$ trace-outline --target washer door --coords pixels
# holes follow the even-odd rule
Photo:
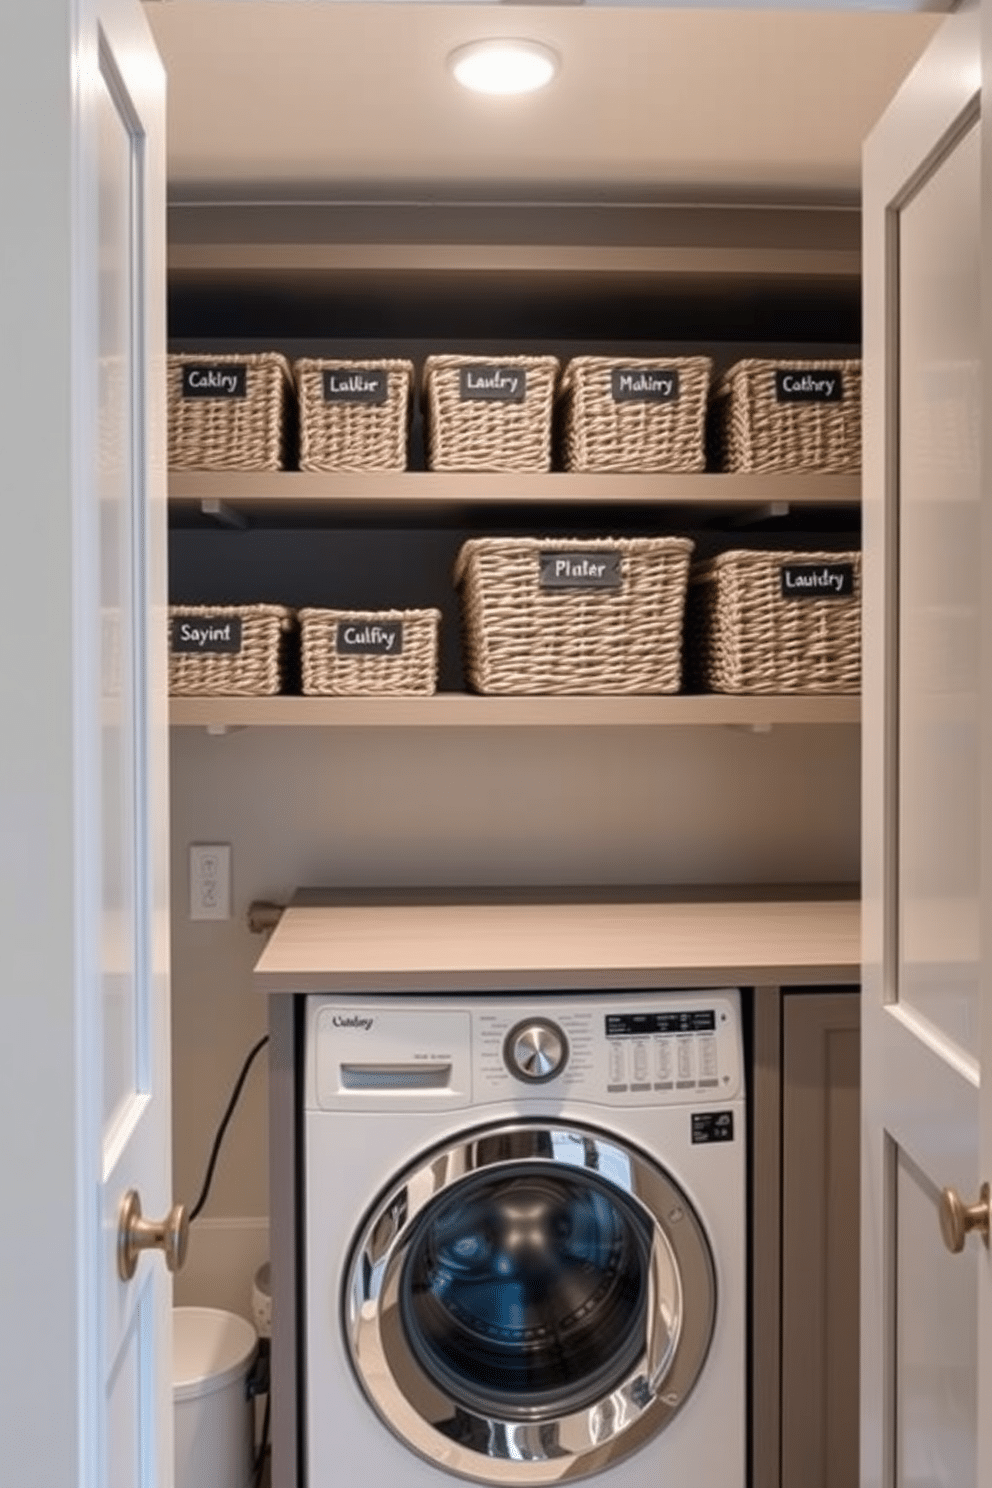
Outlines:
[[[643,1155],[604,1133],[579,1125],[536,1122],[508,1124],[477,1130],[429,1154],[405,1173],[376,1206],[352,1253],[345,1291],[345,1329],[356,1375],[382,1419],[407,1445],[445,1469],[485,1483],[549,1483],[576,1479],[612,1465],[663,1428],[687,1398],[703,1366],[713,1330],[716,1298],[712,1256],[701,1224],[678,1185]]]

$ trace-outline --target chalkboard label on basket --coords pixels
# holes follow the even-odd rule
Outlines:
[[[336,628],[336,653],[342,655],[400,655],[403,650],[403,621],[339,621]]]
[[[240,617],[211,618],[193,614],[176,614],[171,620],[171,650],[175,653],[240,653],[242,648],[242,621]]]
[[[491,364],[474,364],[460,367],[460,400],[465,401],[523,402],[526,396],[527,373],[525,368],[500,366]]]
[[[614,402],[659,402],[678,401],[680,396],[680,378],[678,369],[629,366],[611,369],[611,388]]]
[[[576,550],[572,551],[541,551],[540,556],[540,588],[545,589],[619,589],[622,583],[620,564],[621,554],[617,551]]]
[[[182,397],[187,398],[245,398],[247,394],[247,364],[205,364],[186,364],[182,366]]]
[[[322,374],[324,402],[341,402],[383,405],[388,401],[388,373],[383,370],[343,369],[324,369]]]
[[[854,595],[854,565],[849,563],[785,564],[780,565],[781,596],[786,599],[801,599],[848,598]]]
[[[804,369],[775,369],[775,392],[777,402],[838,402],[843,400],[843,378],[840,370]]]

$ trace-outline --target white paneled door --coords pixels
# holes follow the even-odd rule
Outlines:
[[[5,1481],[31,1488],[172,1488],[171,1280],[161,1253],[136,1250],[133,1277],[117,1236],[122,1200],[132,1189],[153,1221],[167,1216],[171,1205],[165,514],[165,79],[138,0],[45,0],[45,4],[0,6],[0,173],[5,187],[0,240],[0,446],[5,450],[0,560],[6,619],[0,644],[3,720],[0,736],[0,940],[5,952],[0,1088],[6,1198],[0,1243],[5,1348],[0,1363]],[[158,1238],[135,1226],[135,1241]]]
[[[72,368],[87,402],[80,433],[80,540],[86,594],[78,660],[89,684],[80,691],[82,764],[87,780],[87,859],[100,870],[89,883],[84,927],[85,965],[98,973],[91,1013],[100,1034],[100,1079],[96,1099],[101,1209],[99,1341],[102,1438],[98,1481],[110,1488],[159,1488],[172,1482],[171,1277],[185,1253],[184,1216],[171,1208],[169,1059],[167,722],[164,389],[164,84],[160,66],[135,0],[90,0],[90,27],[81,37],[79,125],[81,199],[90,208],[81,256],[85,330]]]
[[[992,1293],[983,1182],[992,1176],[992,1103],[981,1073],[992,1066],[989,785],[992,774],[992,675],[987,648],[992,612],[992,532],[983,441],[990,398],[981,380],[992,321],[982,309],[992,278],[983,262],[983,126],[980,113],[981,19],[977,4],[950,17],[870,138],[865,151],[865,465],[864,876],[862,1418],[862,1488],[975,1488],[992,1481],[991,1355]]]

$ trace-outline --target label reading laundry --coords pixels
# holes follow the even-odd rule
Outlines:
[[[826,371],[815,369],[775,369],[775,392],[777,402],[834,402],[843,400],[843,378],[839,371]]]
[[[663,369],[632,366],[611,369],[611,389],[614,402],[657,402],[678,401],[680,394],[680,381],[678,369]]]
[[[223,619],[212,619],[190,614],[178,614],[173,616],[171,623],[171,649],[173,653],[240,653],[242,646],[242,621],[240,617],[227,617]]]
[[[474,364],[460,367],[460,397],[462,401],[481,401],[524,402],[526,395],[527,373],[525,368],[514,368],[489,364]]]
[[[849,563],[822,563],[818,564],[782,564],[780,571],[781,597],[786,599],[839,598],[851,597],[854,593],[854,565]]]
[[[374,371],[354,369],[324,369],[322,377],[324,402],[342,402],[384,405],[388,398],[388,374],[383,370]]]
[[[625,1014],[607,1014],[605,1018],[606,1038],[629,1037],[642,1037],[652,1034],[681,1034],[703,1032],[714,1032],[716,1028],[716,1015],[714,1009],[685,1009],[661,1012],[649,1012]]]
[[[619,589],[623,581],[620,566],[621,553],[615,550],[584,551],[541,551],[540,556],[540,589]]]
[[[187,398],[223,398],[228,399],[243,398],[247,397],[247,364],[226,364],[186,364],[182,366],[182,397]]]
[[[732,1111],[711,1111],[691,1113],[691,1143],[696,1144],[703,1144],[723,1142],[730,1142],[734,1140],[734,1115]]]
[[[377,655],[400,655],[403,650],[403,623],[399,621],[348,621],[338,623],[336,629],[336,654]]]

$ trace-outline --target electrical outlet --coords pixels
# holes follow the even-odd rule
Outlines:
[[[196,921],[227,920],[231,915],[231,848],[225,844],[191,844],[189,850],[189,879],[190,919]]]

